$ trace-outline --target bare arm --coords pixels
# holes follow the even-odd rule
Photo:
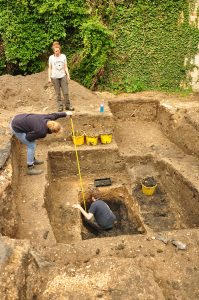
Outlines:
[[[70,77],[68,67],[66,62],[65,64],[65,72],[68,78],[69,81],[70,79]]]
[[[88,213],[78,204],[74,204],[73,206],[74,208],[78,208],[87,220],[88,220],[92,219],[93,215],[92,213]]]
[[[48,73],[48,81],[51,82],[52,66],[49,62]]]

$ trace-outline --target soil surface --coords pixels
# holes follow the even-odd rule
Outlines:
[[[40,167],[44,172],[37,176],[27,176],[26,171],[26,148],[11,136],[9,124],[13,116],[19,113],[49,113],[57,111],[53,86],[47,83],[47,71],[25,77],[5,75],[0,77],[0,143],[0,215],[0,254],[1,276],[0,299],[48,299],[52,300],[75,299],[199,299],[199,165],[199,96],[195,94],[184,97],[152,91],[133,94],[114,95],[106,92],[92,92],[72,80],[69,84],[70,99],[75,109],[72,119],[60,119],[63,129],[62,133],[37,141],[37,158],[45,161]],[[71,207],[75,203],[80,203],[88,209],[90,204],[89,190],[94,186],[95,179],[111,178],[111,185],[99,187],[100,198],[107,202],[116,215],[118,222],[114,229],[106,232],[96,232],[87,225],[77,209]],[[153,195],[149,196],[143,193],[141,182],[146,176],[153,177],[157,185]],[[75,131],[85,132],[85,143],[75,149],[71,136],[73,124]],[[103,144],[100,139],[101,133],[114,135],[110,144]],[[86,134],[99,136],[96,145],[86,144]],[[81,186],[77,164],[77,154],[80,165],[82,180]],[[100,112],[100,103],[104,103],[104,113]]]

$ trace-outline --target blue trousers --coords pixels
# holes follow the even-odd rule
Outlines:
[[[16,138],[19,140],[24,144],[27,146],[27,163],[28,165],[32,165],[34,162],[36,146],[36,142],[34,141],[31,142],[26,139],[26,133],[21,133],[15,132],[12,128],[11,126],[12,133],[16,136]]]

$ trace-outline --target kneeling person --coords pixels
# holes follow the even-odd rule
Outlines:
[[[116,222],[116,217],[107,204],[102,200],[95,198],[92,194],[92,201],[93,201],[89,209],[88,213],[78,204],[74,204],[73,207],[78,208],[84,216],[89,222],[91,226],[94,225],[95,229],[100,229],[105,230],[112,229],[114,225]],[[94,217],[94,222],[91,222],[91,221]]]

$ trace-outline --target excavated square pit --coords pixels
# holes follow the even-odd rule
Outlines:
[[[84,218],[78,209],[72,207],[74,203],[81,203],[83,208],[82,197],[82,193],[80,192],[79,179],[77,176],[55,178],[47,185],[45,199],[45,206],[47,210],[50,222],[57,242],[62,243],[72,243],[76,241],[94,238],[97,237],[103,237],[138,234],[146,232],[139,217],[139,212],[134,200],[124,186],[119,185],[115,186],[98,188],[100,191],[100,199],[106,202],[114,213],[116,215],[118,223],[112,230],[108,231],[97,232],[92,230],[86,223]],[[93,178],[84,176],[85,192],[85,200],[87,212],[91,204],[90,196],[88,196],[90,192],[90,185],[94,182]]]
[[[144,223],[155,232],[161,231],[174,230],[199,227],[199,194],[194,185],[180,173],[170,164],[162,160],[158,161],[150,161],[143,158],[139,162],[135,162],[129,169],[129,174],[133,177],[132,192],[133,197],[135,198],[140,208],[140,213]],[[147,174],[154,175],[157,181],[157,187],[154,194],[150,196],[146,195],[142,192],[141,181]]]
[[[81,217],[82,221],[81,234],[83,240],[97,237],[101,238],[102,237],[107,237],[123,235],[140,234],[140,232],[138,229],[138,225],[136,221],[136,218],[134,218],[133,214],[130,209],[125,204],[124,200],[118,198],[115,198],[111,199],[103,199],[104,202],[108,205],[115,215],[117,220],[117,224],[110,230],[100,230],[100,231],[92,227],[86,220],[82,215]],[[91,203],[92,202],[87,202],[87,210],[88,212],[90,207]],[[84,205],[82,202],[81,206],[84,207]],[[144,228],[143,230],[140,231],[144,231]]]
[[[148,196],[143,194],[141,184],[138,182],[135,187],[133,191],[133,193],[135,197],[139,204],[144,223],[155,231],[161,231],[178,229],[179,224],[178,224],[177,220],[176,213],[175,211],[171,209],[170,201],[168,196],[162,189],[160,185],[156,188],[155,192],[152,196]]]

